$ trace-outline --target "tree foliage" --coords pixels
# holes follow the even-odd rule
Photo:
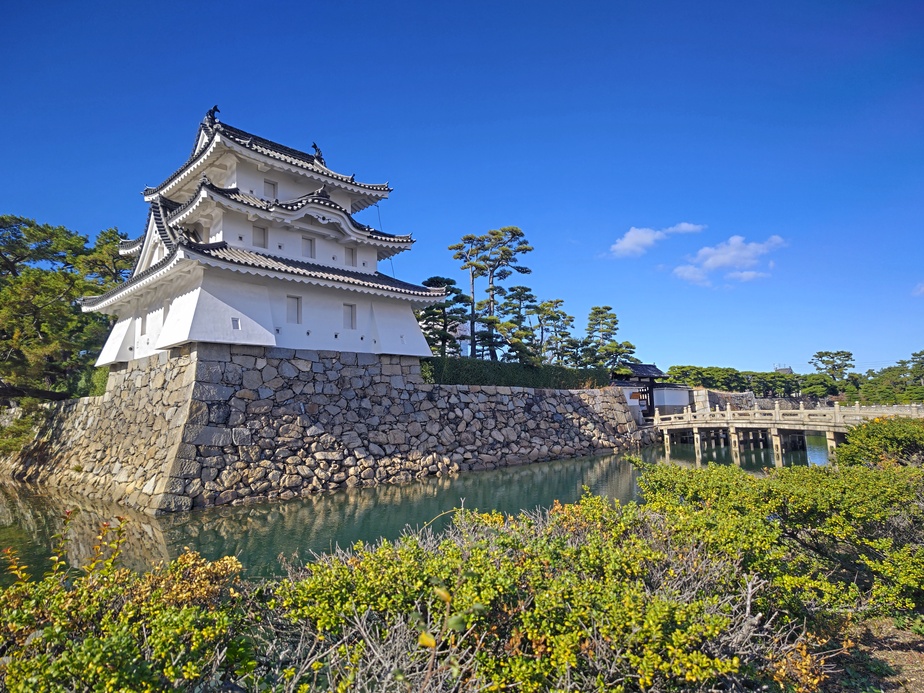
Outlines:
[[[528,274],[531,270],[519,263],[521,256],[534,250],[526,240],[523,231],[516,227],[503,227],[481,235],[467,234],[457,243],[449,246],[454,258],[461,262],[460,268],[468,274],[468,357],[512,361],[527,365],[547,364],[572,368],[601,368],[620,369],[628,363],[637,363],[632,342],[617,340],[618,319],[610,306],[594,306],[590,311],[584,336],[573,335],[574,317],[565,312],[562,299],[541,300],[528,286],[521,285],[506,287],[501,283],[515,273]],[[480,279],[486,280],[483,298],[479,299],[475,283]]]
[[[417,318],[426,339],[434,355],[444,358],[459,355],[461,350],[459,345],[460,327],[465,323],[467,312],[465,306],[467,300],[452,278],[433,276],[422,282],[425,287],[445,289],[447,295],[445,300],[417,311]]]
[[[533,250],[532,246],[526,241],[524,232],[517,227],[510,226],[492,230],[482,235],[466,234],[459,243],[448,247],[455,252],[453,258],[462,261],[461,269],[468,271],[470,280],[469,315],[471,340],[469,356],[475,357],[479,341],[492,360],[497,360],[499,351],[505,345],[498,331],[500,321],[497,315],[498,300],[504,292],[499,283],[515,273],[528,274],[532,270],[518,263],[520,256]],[[479,277],[487,280],[486,297],[481,301],[476,301],[475,282]],[[480,332],[476,325],[478,319],[484,327]]]
[[[850,373],[844,388],[845,397],[848,402],[858,401],[864,404],[905,404],[913,402],[924,403],[924,351],[918,351],[911,354],[911,358],[899,360],[896,364],[877,370],[868,370],[865,374]]]
[[[635,346],[627,341],[620,342],[616,340],[616,333],[618,329],[618,319],[610,306],[593,306],[588,316],[586,328],[586,335],[581,346],[583,354],[583,365],[590,367],[598,367],[612,369],[618,369],[629,363],[636,363],[640,362],[634,356]]]
[[[752,391],[757,397],[773,398],[788,397],[803,397],[819,399],[832,398],[842,394],[847,402],[859,401],[863,404],[905,404],[913,402],[924,402],[924,385],[919,384],[924,377],[924,351],[913,353],[911,358],[877,371],[869,371],[865,374],[849,373],[839,382],[826,372],[803,374],[772,372],[739,371],[732,368],[711,366],[677,365],[671,366],[667,372],[670,382],[723,391],[738,392]]]
[[[817,372],[822,373],[831,378],[834,382],[839,384],[846,380],[848,370],[854,366],[853,357],[852,353],[848,351],[820,351],[815,353],[809,362],[815,368]]]
[[[108,319],[97,314],[83,314],[77,302],[79,297],[100,292],[123,280],[131,264],[118,255],[118,242],[122,237],[114,228],[101,232],[92,247],[88,247],[86,238],[63,227],[37,223],[30,219],[7,215],[0,217],[0,399],[35,397],[42,399],[59,399],[81,393],[81,383],[89,382],[92,364],[109,328]]]

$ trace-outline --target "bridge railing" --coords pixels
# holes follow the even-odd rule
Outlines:
[[[699,426],[765,425],[769,427],[788,428],[796,428],[806,425],[823,426],[843,428],[856,425],[872,418],[883,416],[905,416],[913,418],[924,418],[924,405],[871,406],[865,407],[857,406],[842,408],[837,402],[832,409],[805,410],[801,405],[799,410],[781,410],[778,402],[773,410],[733,410],[728,403],[724,411],[716,407],[716,410],[693,411],[688,407],[680,414],[661,415],[658,409],[655,410],[654,425],[660,427],[681,428]]]

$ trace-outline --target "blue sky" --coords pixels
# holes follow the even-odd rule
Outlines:
[[[223,121],[305,151],[318,142],[330,167],[366,182],[390,182],[392,198],[358,218],[389,233],[412,233],[418,243],[392,262],[398,278],[419,282],[435,273],[466,281],[447,248],[463,235],[516,224],[536,249],[522,259],[533,274],[519,278],[542,299],[561,298],[580,326],[593,305],[611,305],[620,319],[619,338],[633,342],[645,362],[729,366],[745,370],[769,370],[779,363],[810,373],[809,358],[818,350],[852,350],[859,371],[886,366],[924,347],[924,2],[784,1],[773,3],[711,2],[479,2],[201,3],[17,3],[5,10],[0,62],[2,149],[0,211],[67,226],[90,236],[112,225],[134,237],[142,232],[147,212],[139,190],[159,183],[187,158],[201,116],[217,102]]]

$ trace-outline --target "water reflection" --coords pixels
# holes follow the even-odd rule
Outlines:
[[[828,461],[827,441],[824,435],[809,435],[800,438],[800,444],[804,445],[804,449],[789,450],[783,454],[780,466],[804,466],[825,465]],[[747,471],[761,471],[778,465],[771,447],[750,450],[744,449],[738,452],[740,466]],[[645,451],[657,451],[652,454],[653,461],[667,461],[684,466],[696,466],[695,446],[691,443],[685,444],[676,443],[671,445],[669,458],[665,458],[663,448],[649,448]],[[724,446],[705,447],[702,452],[701,464],[712,462],[724,465],[735,464],[732,447]]]
[[[461,507],[515,514],[523,509],[550,506],[555,499],[565,503],[577,501],[585,489],[624,502],[637,498],[637,471],[624,457],[611,455],[550,462],[426,480],[405,485],[359,488],[284,502],[220,507],[154,518],[121,507],[60,495],[44,489],[40,495],[28,487],[0,485],[0,548],[13,545],[37,576],[48,567],[48,558],[67,511],[73,510],[66,558],[73,565],[82,565],[92,553],[101,522],[114,522],[119,515],[127,519],[123,563],[139,571],[176,556],[187,546],[212,559],[227,555],[238,555],[250,577],[267,577],[280,574],[278,556],[298,554],[304,557],[361,541],[372,542],[381,537],[396,539],[407,525],[418,526],[432,521],[437,530],[450,521],[450,509]],[[787,464],[825,464],[827,457],[824,436],[804,450],[787,454]],[[774,466],[772,450],[741,451],[742,468],[756,470]],[[696,464],[692,445],[673,445],[670,461],[687,466]],[[728,447],[704,451],[703,462],[731,463]],[[663,461],[663,447],[653,446],[636,453],[649,463]],[[0,584],[9,584],[6,574],[0,576]]]

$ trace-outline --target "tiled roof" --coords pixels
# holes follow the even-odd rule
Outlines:
[[[221,135],[241,146],[257,153],[287,164],[318,173],[330,179],[365,190],[374,195],[381,196],[393,190],[386,184],[370,184],[357,182],[354,176],[348,176],[331,171],[313,155],[280,144],[252,134],[221,122],[207,119],[200,125],[200,133],[205,132],[207,139],[202,147],[197,146],[187,161],[158,186],[145,188],[144,195],[151,195],[161,190],[176,179],[191,165],[204,156],[215,137]]]
[[[224,242],[209,244],[198,244],[181,237],[166,257],[120,285],[99,296],[85,297],[78,300],[85,310],[98,306],[119,293],[141,282],[170,265],[181,250],[187,256],[193,258],[197,256],[260,271],[288,274],[327,283],[339,284],[349,288],[377,290],[425,300],[442,298],[446,293],[441,289],[433,289],[404,282],[380,273],[366,273],[337,268],[291,259],[268,255],[229,246]]]
[[[626,367],[631,371],[632,375],[638,377],[651,378],[664,377],[665,373],[660,370],[655,364],[626,364]]]
[[[297,211],[310,204],[326,207],[343,213],[355,229],[368,235],[371,239],[395,243],[414,243],[410,235],[398,236],[384,233],[358,222],[340,205],[330,200],[328,195],[323,194],[323,188],[296,199],[285,201],[274,200],[270,201],[243,192],[238,188],[221,188],[211,182],[204,176],[195,194],[184,204],[175,206],[168,216],[168,222],[178,217],[196,202],[200,190],[206,189],[217,195],[246,206],[270,212],[277,210],[292,212]]]
[[[77,301],[85,311],[101,304],[124,290],[140,283],[152,275],[167,267],[175,260],[179,246],[174,246],[170,252],[158,262],[152,265],[145,270],[133,276],[125,282],[113,288],[102,294],[95,296],[87,296],[78,298]]]
[[[338,268],[292,259],[269,255],[230,246],[226,242],[211,244],[186,244],[188,248],[196,253],[225,262],[267,271],[279,272],[362,287],[400,293],[413,296],[439,298],[446,293],[441,289],[433,289],[404,282],[380,273],[368,273]]]
[[[131,255],[139,251],[143,243],[145,236],[143,235],[133,240],[121,240],[119,243],[119,253],[122,255]]]

